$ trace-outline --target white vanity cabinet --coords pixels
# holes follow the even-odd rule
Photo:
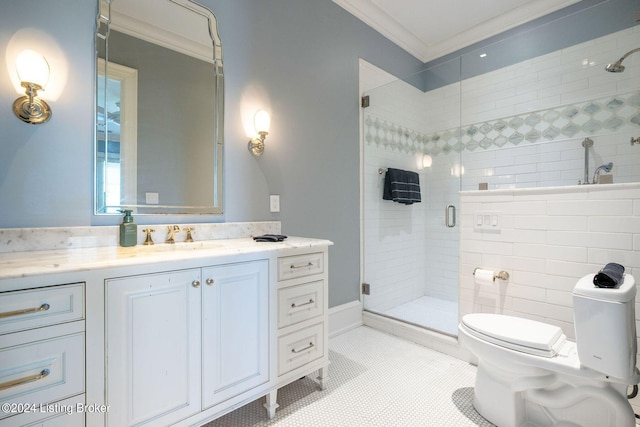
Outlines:
[[[0,403],[57,404],[57,409],[36,413],[0,413],[0,426],[99,427],[150,426],[197,427],[264,396],[268,417],[276,416],[277,389],[308,375],[318,379],[321,390],[327,378],[328,355],[327,260],[329,240],[289,237],[285,242],[254,242],[250,237],[171,246],[121,248],[100,246],[89,250],[44,250],[35,256],[29,253],[0,254],[0,332]],[[77,412],[78,405],[86,412]]]
[[[0,292],[0,403],[2,407],[0,414],[0,426],[24,426],[28,425],[49,426],[84,426],[84,401],[85,381],[84,360],[85,354],[84,293],[85,283],[75,283],[38,288]]]
[[[269,381],[269,299],[268,259],[255,261],[203,268],[202,316],[203,326],[202,343],[202,394],[203,409],[206,409]]]
[[[269,381],[269,292],[268,259],[183,270],[111,279],[105,282],[106,292],[107,403],[111,409],[106,416],[108,426],[153,425],[166,426],[193,415]]]
[[[105,280],[106,316],[106,347],[107,403],[109,410],[107,414],[107,425],[121,427],[148,423],[152,425],[168,425],[194,414],[200,412],[201,312],[201,271],[197,269],[184,270],[111,279]]]

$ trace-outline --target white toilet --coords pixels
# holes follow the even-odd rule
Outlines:
[[[635,416],[627,398],[627,386],[640,382],[640,373],[636,367],[635,284],[633,276],[626,274],[623,282],[616,288],[596,288],[593,283],[593,275],[588,275],[579,280],[573,291],[574,318],[576,342],[569,341],[559,327],[535,321],[506,315],[479,313],[464,315],[459,326],[459,341],[477,358],[478,364],[473,403],[476,410],[485,418],[499,427],[551,426],[564,427],[635,427]]]

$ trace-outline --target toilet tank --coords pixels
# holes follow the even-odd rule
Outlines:
[[[635,300],[636,290],[634,277],[626,273],[622,283],[615,288],[597,288],[593,283],[594,274],[590,274],[580,279],[573,290],[574,321],[578,354],[582,366],[588,367],[609,376],[624,380],[629,384],[635,384],[639,381],[635,366],[637,348],[635,319]]]

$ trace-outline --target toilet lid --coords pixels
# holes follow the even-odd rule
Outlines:
[[[546,357],[554,357],[567,338],[559,327],[532,320],[506,315],[482,313],[474,313],[463,316],[462,323],[475,335],[492,343],[518,351]]]

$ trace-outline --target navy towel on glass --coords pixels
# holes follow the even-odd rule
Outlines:
[[[385,177],[383,193],[383,200],[391,200],[398,203],[410,205],[417,202],[421,202],[419,175],[415,172],[404,171],[400,169],[388,168]]]

